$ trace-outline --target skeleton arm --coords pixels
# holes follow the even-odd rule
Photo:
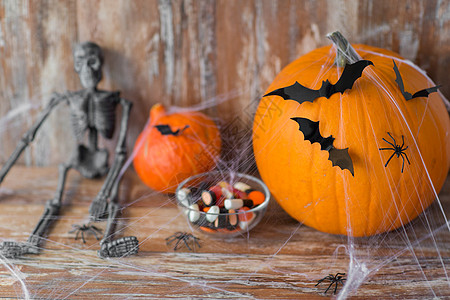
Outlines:
[[[0,171],[0,185],[7,174],[17,160],[21,154],[25,149],[34,139],[39,129],[53,109],[61,102],[66,99],[62,95],[54,94],[51,98],[50,102],[45,109],[41,113],[36,121],[33,125],[23,136],[16,147],[16,148]]]
[[[109,199],[115,203],[117,199],[117,195],[119,175],[121,169],[126,159],[127,152],[126,149],[126,135],[127,133],[129,116],[132,105],[130,101],[124,99],[120,99],[120,103],[122,107],[122,116],[118,141],[116,148],[114,161],[110,169],[103,185],[98,195],[91,205],[90,212],[91,217],[95,220],[102,218],[107,212],[107,199]]]

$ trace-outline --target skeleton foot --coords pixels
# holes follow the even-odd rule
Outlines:
[[[139,243],[136,237],[132,236],[123,237],[109,242],[101,242],[101,248],[98,252],[99,257],[103,258],[118,257],[124,257],[132,255],[137,254],[139,249]]]
[[[17,242],[9,241],[5,241],[0,244],[0,254],[8,258],[16,258],[22,256],[26,254],[39,254],[39,248],[29,243]]]
[[[92,221],[96,221],[95,222],[104,220],[108,215],[108,203],[105,199],[101,198],[97,198],[92,202],[90,207],[89,209],[89,213]]]

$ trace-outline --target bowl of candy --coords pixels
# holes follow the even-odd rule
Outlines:
[[[270,198],[270,193],[266,185],[259,179],[253,176],[240,173],[212,171],[190,177],[183,181],[178,187],[175,194],[178,206],[185,216],[190,227],[201,231],[212,236],[219,237],[233,237],[246,233],[257,225],[262,218],[267,208]]]

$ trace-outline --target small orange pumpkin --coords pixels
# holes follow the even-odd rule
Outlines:
[[[414,219],[432,203],[445,181],[450,165],[450,120],[441,95],[435,92],[426,97],[420,97],[406,101],[397,83],[393,65],[394,59],[402,76],[405,90],[413,93],[435,85],[419,69],[391,51],[364,45],[353,45],[360,58],[374,62],[372,66],[367,67],[352,88],[342,94],[336,93],[329,98],[320,97],[311,102],[298,103],[276,95],[264,96],[256,112],[253,127],[253,142],[256,161],[261,176],[282,208],[300,222],[324,232],[354,236],[368,236],[396,229]],[[282,70],[268,88],[267,93],[290,86],[297,82],[311,89],[319,89],[324,80],[336,83],[343,69],[335,64],[336,50],[342,51],[338,44],[337,49],[329,46],[316,49],[294,61]],[[354,174],[337,166],[332,166],[328,152],[322,150],[320,144],[307,141],[296,123],[291,118],[306,118],[314,122],[319,121],[319,130],[323,137],[334,136],[334,146],[338,149],[347,149],[353,162]],[[404,171],[401,166],[404,158],[382,148],[393,147],[386,142],[394,143],[389,135],[396,139],[396,144],[401,145],[404,137],[406,151],[410,164],[405,160]]]
[[[178,113],[168,114],[163,104],[156,104],[151,108],[149,124],[139,136],[135,144],[135,156],[133,161],[134,167],[138,175],[145,184],[154,190],[167,193],[174,193],[178,184],[188,177],[208,171],[214,168],[219,157],[221,149],[221,140],[219,131],[213,120],[202,113],[193,111]]]

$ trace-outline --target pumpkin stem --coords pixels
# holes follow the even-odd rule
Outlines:
[[[162,116],[166,114],[166,110],[164,106],[160,103],[158,103],[153,105],[150,111],[150,118],[151,122],[154,122]]]
[[[354,63],[362,59],[360,57],[351,45],[343,35],[338,31],[334,32],[327,35],[327,36],[333,43],[336,47],[337,51],[336,50],[336,55],[335,64],[339,67],[344,67],[348,63]]]

